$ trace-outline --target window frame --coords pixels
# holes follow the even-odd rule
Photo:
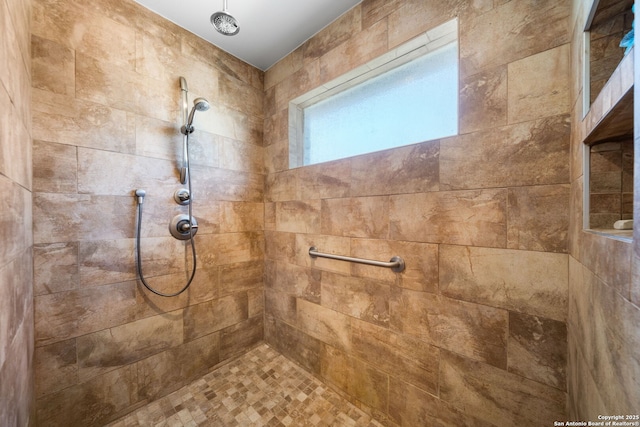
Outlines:
[[[305,153],[303,129],[304,117],[304,108],[326,99],[334,95],[356,86],[391,70],[451,44],[456,42],[459,52],[458,19],[454,18],[420,35],[376,58],[294,99],[289,102],[289,169],[305,166],[311,166],[318,163],[304,165],[304,159]],[[456,133],[450,136],[459,134],[459,102],[455,102],[457,115]],[[393,147],[392,148],[414,144],[422,141],[415,141]],[[458,54],[458,70],[459,68],[459,53]],[[367,154],[370,152],[364,152],[359,155]],[[459,94],[459,79],[457,93]]]

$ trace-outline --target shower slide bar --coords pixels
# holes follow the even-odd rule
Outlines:
[[[401,272],[405,270],[405,262],[401,257],[395,256],[388,262],[373,260],[337,255],[319,252],[316,247],[310,247],[308,253],[313,258],[319,257],[357,263],[388,268],[391,268],[395,272]]]

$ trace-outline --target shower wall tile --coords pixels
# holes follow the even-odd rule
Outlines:
[[[299,175],[298,170],[267,174],[265,181],[265,201],[272,202],[295,200],[299,198]]]
[[[187,307],[184,311],[184,337],[185,341],[191,341],[195,339],[215,332],[244,320],[248,319],[248,300],[246,292],[242,292],[215,300]]]
[[[0,266],[4,266],[13,261],[20,256],[32,246],[33,240],[30,228],[32,211],[31,192],[26,189],[17,183],[0,174],[0,195],[3,201],[2,219],[3,227],[0,227],[0,239],[3,243],[0,247]]]
[[[272,232],[265,232],[265,256],[267,260],[280,261],[285,261],[293,263],[298,255],[296,251],[296,235],[292,233]]]
[[[219,267],[219,292],[220,296],[224,296],[244,291],[261,289],[263,285],[264,267],[264,263],[260,260],[223,265]]]
[[[324,235],[315,235],[299,234],[295,236],[295,255],[294,263],[301,266],[309,267],[349,275],[351,266],[350,264],[343,261],[334,260],[323,258],[311,257],[308,252],[311,247],[315,247],[321,252],[340,255],[348,254],[350,251],[350,238]]]
[[[202,200],[233,201],[256,202],[262,202],[264,195],[264,179],[263,175],[254,173],[239,171],[228,170],[217,168],[208,168],[200,166],[192,165],[192,185],[197,191],[198,197]],[[176,174],[176,184],[178,179]]]
[[[75,146],[94,148],[125,153],[133,153],[135,149],[135,120],[133,114],[103,105],[45,91],[34,88],[33,93],[33,139]]]
[[[177,98],[174,94],[177,90],[175,82],[166,80],[156,79],[139,74],[129,68],[103,60],[76,53],[76,98],[105,105],[109,107],[168,121],[177,121],[179,115]]]
[[[329,199],[322,200],[321,227],[322,234],[350,237],[375,238],[387,238],[389,234],[389,215],[390,205],[388,197],[361,197],[357,198]]]
[[[322,347],[321,358],[321,377],[374,410],[385,412],[388,405],[388,388],[389,376],[381,372],[369,365],[349,356],[341,350],[326,345]]]
[[[321,341],[302,332],[286,323],[265,314],[265,338],[273,348],[283,354],[291,355],[295,362],[319,377],[321,370],[321,355],[323,344]]]
[[[569,108],[569,75],[570,65],[569,44],[564,44],[558,47],[512,62],[508,66],[508,109],[509,123],[521,122],[565,113]]]
[[[31,37],[32,67],[32,87],[63,95],[73,96],[75,92],[75,51],[72,49],[49,40],[36,36]]]
[[[225,360],[239,356],[263,341],[264,335],[264,321],[263,316],[259,315],[250,318],[242,322],[233,325],[226,328],[221,331],[220,348],[220,359]]]
[[[331,25],[324,28],[310,39],[303,44],[304,58],[305,62],[311,61],[324,55],[341,44],[350,40],[353,35],[361,30],[361,8],[356,6],[335,20]]]
[[[0,107],[3,113],[0,117],[0,140],[4,142],[0,146],[0,173],[6,177],[10,178],[13,182],[26,188],[31,189],[32,185],[32,155],[31,114],[26,118],[22,118],[17,106],[21,101],[11,97],[5,90],[0,90]],[[20,95],[29,99],[31,95],[26,92]]]
[[[351,185],[351,196],[366,196],[411,193],[421,193],[439,190],[439,140],[360,156],[352,160]]]
[[[506,221],[507,191],[500,189],[490,190],[420,193],[413,195],[399,195],[390,197],[390,235],[391,239],[437,243],[499,247],[506,247]]]
[[[568,253],[568,244],[570,184],[556,185],[510,188],[508,192],[508,219],[507,248],[537,251]]]
[[[257,173],[264,173],[264,148],[251,143],[247,143],[226,138],[220,138],[219,147],[219,167],[225,169],[234,170]]]
[[[507,122],[507,66],[498,66],[470,76],[463,78],[460,83],[459,120],[459,133],[462,134],[505,126]]]
[[[78,242],[68,242],[66,243],[55,243],[51,244],[35,245],[33,250],[34,258],[34,295],[52,294],[58,292],[79,288],[80,280],[78,261]]]
[[[77,344],[78,372],[79,382],[84,382],[91,378],[115,369],[126,366],[167,349],[180,345],[183,341],[183,321],[182,310],[157,316],[151,317],[82,336],[76,339]]]
[[[276,231],[299,233],[312,233],[316,234],[320,232],[321,210],[321,204],[319,200],[311,200],[307,202],[299,201],[288,201],[276,203],[276,218],[275,227]]]
[[[350,70],[362,65],[386,52],[388,48],[388,29],[386,20],[383,20],[351,36],[348,40],[337,46],[319,58],[320,66],[320,77],[322,82],[328,82]]]
[[[296,300],[297,308],[297,322],[298,326],[302,331],[327,344],[345,351],[351,349],[351,317],[337,312],[325,307],[300,299]]]
[[[529,2],[509,2],[494,8],[486,13],[468,17],[465,23],[465,30],[460,33],[460,72],[463,77],[475,74],[486,69],[505,64],[542,52],[569,42],[569,22],[570,8],[569,3],[565,2],[561,4],[551,0],[546,0],[534,4]],[[542,25],[546,31],[539,31]],[[500,39],[500,43],[494,42]]]
[[[248,315],[250,318],[255,317],[264,317],[265,297],[265,291],[261,288],[256,288],[247,291],[248,299]]]
[[[399,7],[401,1],[397,0],[367,0],[362,2],[361,7],[361,12],[362,28],[367,28],[393,12]]]
[[[135,30],[130,26],[110,19],[101,14],[90,13],[85,5],[75,2],[61,2],[49,3],[34,1],[33,5],[32,22],[32,34],[52,41],[75,50],[78,54],[87,55],[107,61],[133,70],[135,63],[135,51],[136,45]],[[115,33],[119,37],[112,37]]]
[[[300,197],[304,200],[313,199],[322,199],[348,197],[350,195],[352,167],[352,162],[349,159],[323,163],[319,165],[311,165],[303,167],[298,174],[298,184]]]
[[[352,275],[368,279],[375,279],[394,284],[402,288],[435,293],[438,288],[438,245],[425,243],[397,241],[391,240],[351,239],[351,256],[361,258],[388,261],[394,256],[401,256],[405,263],[405,269],[402,274],[398,274],[389,269],[382,269],[378,267],[359,264],[351,264],[351,271]]]
[[[276,63],[272,65],[264,75],[264,88],[265,92],[284,80],[299,70],[303,65],[303,48],[301,47],[294,50],[286,56]]]
[[[496,425],[533,425],[540,424],[549,425],[558,420],[564,419],[565,394],[553,388],[521,377],[483,363],[469,360],[444,350],[441,354],[440,375],[440,398],[454,407],[473,413],[475,417]]]
[[[276,291],[287,293],[297,298],[301,298],[313,303],[320,304],[321,288],[321,280],[322,272],[318,270],[299,266],[283,262],[268,263],[269,274],[272,276],[266,282],[267,287]]]
[[[45,396],[40,398],[37,403],[37,422],[52,426],[83,425],[101,425],[107,422],[127,413],[136,408],[137,392],[136,372],[134,367],[130,366],[115,370],[91,380]]]
[[[461,425],[477,427],[485,427],[494,426],[494,423],[482,421],[463,410],[457,409],[430,393],[390,376],[389,389],[389,415],[392,420],[402,427],[411,427],[421,425],[446,425],[456,426]]]
[[[55,193],[71,193],[76,192],[78,188],[77,153],[77,148],[72,146],[65,145],[35,140],[33,144],[33,187],[34,191]]]
[[[275,318],[290,323],[295,323],[297,312],[297,300],[295,296],[287,293],[271,289],[265,289],[265,309]]]
[[[135,128],[135,150],[131,153],[140,156],[170,160],[174,162],[178,159],[182,160],[182,143],[183,137],[180,132],[178,123],[165,121],[136,114],[134,118]],[[196,130],[190,139],[190,159],[192,163],[202,164],[214,167],[218,166],[218,141],[210,135]]]
[[[42,295],[35,298],[35,332],[36,346],[41,346],[76,337],[100,330],[105,328],[119,325],[136,320],[136,314],[138,309],[136,305],[136,282],[126,282],[122,283],[91,288],[74,290],[47,295]]]
[[[389,326],[389,303],[391,291],[390,287],[387,283],[345,276],[329,272],[322,272],[321,281],[321,305],[343,314],[375,324],[385,326]]]
[[[274,88],[275,90],[274,108],[278,111],[288,108],[289,102],[293,99],[317,87],[320,83],[320,64],[319,60],[314,60],[305,67],[302,68]]]
[[[78,370],[76,340],[72,339],[36,348],[34,355],[34,365],[35,375],[43,380],[36,382],[36,397],[40,397],[76,384],[78,377]]]
[[[566,390],[567,342],[567,327],[565,323],[536,316],[532,316],[520,313],[509,312],[508,371],[561,390]]]
[[[220,362],[220,331],[186,343],[181,346],[175,347],[147,358],[135,363],[131,368],[137,373],[137,401],[142,403],[149,402],[174,391],[196,378],[203,369],[206,371]]]
[[[224,74],[220,74],[218,81],[219,98],[223,103],[229,107],[237,110],[249,115],[259,118],[263,118],[263,98],[264,96],[262,88],[256,88],[252,86],[238,84],[237,79]]]
[[[440,144],[440,189],[465,189],[567,183],[569,178],[569,169],[567,160],[569,153],[569,138],[570,124],[568,115],[560,115],[514,125],[443,139]]]
[[[375,366],[380,370],[415,386],[432,394],[437,394],[438,382],[439,349],[424,342],[409,336],[395,333],[386,328],[362,321],[352,319],[352,334],[354,355],[362,360]]]
[[[35,193],[34,198],[34,215],[39,219],[34,224],[34,242],[39,244],[83,240],[98,240],[112,238],[132,238],[135,219],[133,215],[123,217],[122,212],[133,212],[133,197],[96,196],[76,194]]]
[[[433,345],[456,352],[474,360],[479,360],[503,369],[507,366],[508,311],[487,306],[456,300],[433,294],[395,288],[390,303],[390,327],[393,331],[411,336]]]
[[[563,322],[566,318],[566,310],[568,286],[568,255],[539,252],[532,252],[502,249],[441,245],[439,256],[440,291],[449,297],[544,317]]]

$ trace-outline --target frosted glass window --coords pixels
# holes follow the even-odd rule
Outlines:
[[[425,141],[458,134],[458,45],[455,41],[424,55],[302,109],[302,140],[303,144],[302,163],[308,165]]]

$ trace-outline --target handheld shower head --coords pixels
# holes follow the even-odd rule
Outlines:
[[[227,0],[223,0],[223,11],[212,14],[210,19],[211,23],[218,32],[223,35],[228,36],[232,36],[238,34],[240,29],[237,20],[232,16],[227,13]]]
[[[195,115],[195,111],[207,111],[210,107],[209,102],[204,98],[196,98],[194,101],[194,105],[189,114],[186,125],[185,124],[183,134],[186,130],[186,132],[190,133],[194,130],[193,126],[193,122]]]

